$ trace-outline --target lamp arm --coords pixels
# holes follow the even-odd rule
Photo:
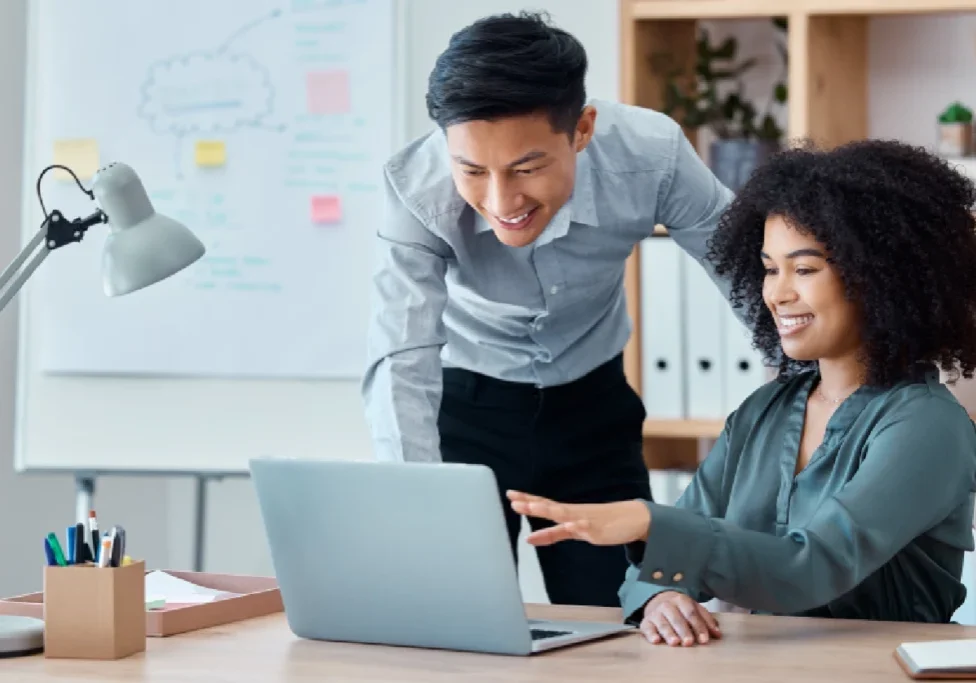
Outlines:
[[[0,312],[4,309],[29,279],[51,251],[70,243],[81,241],[88,229],[94,225],[107,222],[107,216],[100,210],[84,218],[68,221],[60,211],[55,210],[47,217],[39,230],[25,247],[0,275]]]

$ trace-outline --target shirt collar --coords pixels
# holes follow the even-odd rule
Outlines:
[[[573,191],[568,201],[552,218],[536,242],[540,246],[566,235],[572,223],[597,227],[598,221],[595,200],[592,165],[586,149],[577,156],[576,176]],[[481,233],[491,230],[491,225],[479,214],[475,216],[475,233]]]

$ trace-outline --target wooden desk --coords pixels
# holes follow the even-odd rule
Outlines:
[[[629,681],[750,681],[908,681],[891,654],[898,644],[907,640],[976,638],[976,627],[899,624],[720,614],[724,638],[704,646],[681,648],[649,644],[636,632],[529,657],[515,657],[299,640],[290,633],[283,615],[279,614],[164,639],[150,638],[145,654],[113,662],[48,660],[40,656],[0,661],[3,680],[31,683],[71,680],[112,681],[273,683],[335,681],[363,683],[510,682],[576,681],[617,683]],[[529,614],[537,617],[618,620],[619,610],[532,606]]]

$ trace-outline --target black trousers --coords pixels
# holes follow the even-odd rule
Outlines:
[[[510,488],[570,503],[589,503],[651,498],[648,473],[642,457],[642,424],[646,414],[641,400],[626,381],[620,355],[573,383],[549,388],[503,381],[464,370],[448,368],[443,371],[444,387],[439,422],[442,456],[446,462],[483,464],[492,468],[498,483],[512,548],[515,554],[521,521],[503,495]],[[620,607],[618,593],[627,565],[623,547],[600,547],[577,541],[568,541],[536,549],[549,598],[552,603]],[[531,528],[538,529],[549,523],[530,518]]]

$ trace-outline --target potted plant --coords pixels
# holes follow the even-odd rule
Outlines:
[[[973,149],[973,111],[959,102],[953,102],[939,116],[938,152],[943,156],[952,157],[958,157],[970,155]]]
[[[786,77],[788,56],[784,41],[776,41],[784,65],[781,76],[777,79],[769,106],[762,112],[744,96],[742,78],[757,64],[754,58],[735,63],[739,42],[731,36],[717,46],[712,45],[708,31],[702,28],[697,41],[693,74],[673,66],[673,54],[661,54],[652,56],[654,70],[665,75],[665,82],[662,111],[689,129],[708,128],[715,137],[709,148],[709,166],[720,181],[733,191],[737,191],[757,167],[781,148],[784,132],[773,116],[774,108],[786,105],[788,95]],[[787,29],[787,18],[773,18],[773,24],[784,35]]]

